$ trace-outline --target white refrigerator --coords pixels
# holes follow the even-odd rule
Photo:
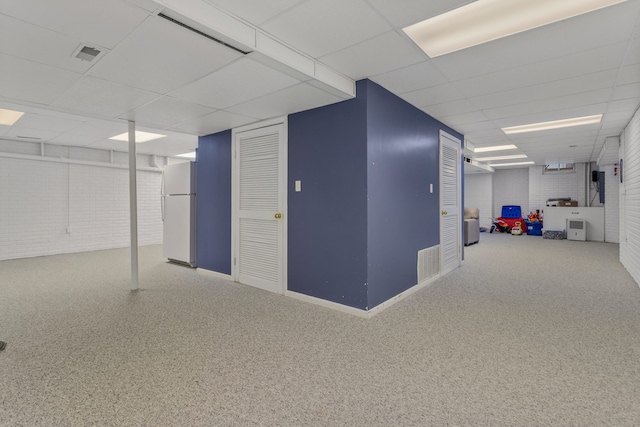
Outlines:
[[[165,166],[162,177],[161,192],[161,204],[163,224],[163,256],[174,262],[188,265],[192,267],[196,267],[196,162],[184,162]]]

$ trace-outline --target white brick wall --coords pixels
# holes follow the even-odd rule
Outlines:
[[[619,228],[620,224],[619,219],[620,212],[619,207],[619,177],[614,172],[614,165],[600,166],[600,171],[605,173],[605,202],[604,206],[605,212],[605,242],[619,243]]]
[[[129,215],[128,170],[115,168],[0,157],[0,260],[121,247],[129,246]],[[139,241],[141,245],[162,243],[162,223],[160,215],[160,186],[161,174],[156,172],[137,171]]]
[[[640,284],[640,110],[638,110],[625,130],[622,138],[621,157],[624,161],[622,171],[623,181],[620,185],[620,259],[636,282]]]
[[[586,206],[586,201],[585,197],[586,185],[585,177],[586,165],[582,163],[575,164],[575,173],[552,173],[542,174],[543,167],[539,166],[529,167],[529,210],[543,209],[546,205],[546,201],[551,198],[560,197],[569,197],[574,200],[578,201],[579,206]]]
[[[494,217],[493,208],[493,174],[487,173],[481,173],[477,174],[464,174],[464,207],[479,208],[480,220],[480,226],[490,228]]]
[[[524,215],[528,214],[529,210],[529,170],[526,168],[520,168],[516,169],[497,169],[494,175],[493,189],[494,199],[493,209],[496,217],[500,216],[502,211],[502,206],[509,205],[513,205],[520,206]]]

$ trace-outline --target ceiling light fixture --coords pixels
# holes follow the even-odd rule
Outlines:
[[[464,6],[407,27],[402,30],[431,58],[439,56],[498,39],[583,14],[626,1],[621,0],[478,0]]]
[[[532,161],[528,161],[526,162],[519,162],[511,163],[493,164],[489,165],[493,167],[509,166],[513,166],[526,165],[534,164],[536,163]]]
[[[600,123],[603,115],[599,114],[600,115],[595,115],[575,118],[567,119],[523,125],[501,128],[505,134],[516,134],[521,133],[556,129],[569,127]]]
[[[194,152],[190,152],[186,153],[175,155],[175,157],[186,158],[191,159],[195,159],[196,157],[196,153]]]
[[[4,109],[0,109],[0,125],[4,125],[11,126],[16,122],[23,116],[24,112],[17,111]]]
[[[135,139],[136,143],[142,143],[161,138],[166,137],[166,135],[157,134],[153,133],[139,131],[135,131]],[[129,136],[128,132],[115,136],[108,139],[112,140],[125,141],[129,141]]]
[[[484,161],[505,160],[527,158],[527,155],[523,154],[519,154],[517,155],[497,156],[489,157],[475,158],[475,160],[480,161]]]
[[[477,153],[507,150],[515,149],[519,148],[515,145],[512,144],[508,145],[495,146],[483,147],[478,147],[473,150],[476,154]]]

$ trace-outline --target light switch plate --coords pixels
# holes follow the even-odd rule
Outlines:
[[[301,182],[300,180],[296,180],[295,183],[295,192],[301,192]]]

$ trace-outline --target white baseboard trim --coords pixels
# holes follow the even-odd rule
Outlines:
[[[348,314],[354,315],[358,317],[369,319],[400,301],[406,298],[416,292],[428,286],[441,277],[442,275],[438,274],[410,288],[369,310],[363,310],[326,300],[291,291],[286,291],[284,295],[289,297],[338,311]]]
[[[214,271],[205,269],[199,267],[196,269],[197,273],[202,274],[229,281],[234,282],[234,280],[232,276]]]
[[[360,317],[366,318],[370,317],[367,311],[348,306],[334,302],[326,300],[292,291],[285,291],[285,296],[289,297],[305,302],[328,308],[348,314],[354,315]]]

